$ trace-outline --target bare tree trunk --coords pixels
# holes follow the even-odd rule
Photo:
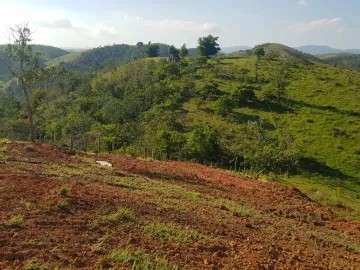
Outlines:
[[[33,118],[33,114],[30,102],[30,99],[28,90],[23,82],[22,81],[21,86],[22,90],[25,98],[26,106],[29,122],[30,139],[34,144],[35,140],[35,128]]]
[[[98,152],[100,155],[101,145],[101,138],[99,133],[98,142]]]

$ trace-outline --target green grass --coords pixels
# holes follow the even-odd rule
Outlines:
[[[19,215],[16,216],[14,216],[10,217],[9,222],[8,221],[9,225],[10,226],[16,228],[20,228],[24,226],[25,225],[25,221],[23,217]]]
[[[45,270],[49,269],[45,264],[36,260],[29,260],[25,262],[22,268],[22,270]]]
[[[300,169],[296,175],[291,175],[290,178],[279,177],[279,182],[299,188],[312,198],[326,205],[332,205],[343,204],[354,218],[360,210],[360,199],[358,195],[360,179],[360,109],[359,105],[360,95],[360,72],[343,70],[343,69],[320,63],[286,58],[270,62],[262,60],[259,66],[259,75],[262,79],[264,85],[272,78],[271,71],[285,61],[290,64],[287,91],[289,102],[287,107],[281,107],[263,102],[262,90],[255,90],[258,101],[233,110],[233,114],[226,117],[221,117],[211,113],[214,107],[215,101],[209,100],[203,102],[199,110],[196,107],[194,98],[184,104],[183,109],[188,112],[182,122],[188,127],[206,124],[214,125],[221,131],[230,131],[250,121],[262,121],[270,134],[279,129],[288,130],[294,137],[302,158]],[[224,94],[231,94],[236,87],[243,85],[251,85],[258,88],[258,84],[254,83],[256,57],[242,57],[238,59],[227,59],[223,60],[224,65],[220,67],[220,73],[224,74],[233,79],[223,79],[218,77],[212,72],[201,72],[202,80],[214,80],[219,86],[219,90]],[[248,70],[246,75],[239,77],[240,70]],[[318,190],[323,196],[318,197],[312,190]]]
[[[3,144],[11,144],[11,140],[10,140],[6,138],[0,138],[0,143]]]
[[[59,192],[60,196],[63,197],[68,197],[70,190],[71,190],[70,187],[62,187]]]
[[[256,212],[253,208],[237,203],[237,202],[225,199],[217,198],[213,197],[209,197],[210,204],[216,207],[233,212],[233,215],[239,217],[247,218],[251,218],[258,217],[260,214]]]
[[[158,224],[152,223],[145,226],[144,229],[145,232],[156,238],[171,242],[186,243],[195,242],[202,238],[201,234],[194,230],[189,230],[173,225]]]
[[[311,240],[324,247],[324,246],[329,247],[337,246],[341,246],[347,251],[354,254],[359,254],[360,252],[360,241],[355,237],[348,235],[348,234],[335,231],[331,232],[332,231],[326,232],[328,233],[314,231],[310,231],[308,232],[307,233],[307,237]]]
[[[127,208],[119,208],[117,212],[106,217],[106,220],[111,223],[116,223],[120,221],[131,221],[135,219],[135,215],[131,209]]]
[[[157,256],[153,256],[146,253],[142,251],[137,251],[133,253],[126,249],[119,249],[111,251],[107,257],[107,259],[113,262],[128,265],[135,270],[178,270],[179,267],[170,263],[166,260]]]
[[[69,204],[67,199],[61,199],[57,204],[57,208],[62,210],[66,210],[67,209]]]
[[[53,59],[46,62],[45,65],[49,67],[58,65],[61,62],[68,62],[73,61],[80,57],[82,53],[86,52],[84,51],[80,51],[82,52],[75,52],[58,57]]]

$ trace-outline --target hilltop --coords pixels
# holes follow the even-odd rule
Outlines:
[[[280,54],[280,57],[293,57],[299,59],[305,59],[317,62],[320,60],[314,56],[310,54],[299,51],[293,48],[291,48],[285,45],[276,43],[267,43],[265,44],[259,45],[254,48],[255,49],[258,47],[263,47],[265,51],[265,53],[268,53],[272,51]]]
[[[270,269],[276,267],[291,268],[344,269],[360,267],[359,223],[336,217],[329,209],[321,207],[296,189],[272,183],[267,183],[209,168],[201,165],[178,162],[157,162],[140,160],[117,155],[68,155],[68,150],[53,146],[37,144],[13,143],[3,141],[0,145],[1,152],[0,173],[1,204],[0,215],[0,268],[5,269],[92,269],[97,268],[142,269],[146,266],[152,269]],[[113,167],[106,167],[96,164],[94,160],[103,160],[113,163]]]
[[[102,71],[107,68],[112,68],[130,63],[134,58],[138,59],[142,59],[146,57],[145,49],[145,45],[141,44],[141,45],[113,44],[115,45],[100,47],[84,51],[72,53],[52,60],[46,63],[49,66],[56,65],[60,65],[70,70],[77,71],[87,72]],[[169,45],[163,44],[159,44],[159,57],[169,57]],[[197,56],[197,49],[189,49],[189,56]]]
[[[42,66],[46,65],[44,63],[52,59],[63,56],[69,54],[69,52],[65,50],[56,47],[43,45],[34,45],[30,45],[34,48],[33,49],[42,53],[39,63]],[[0,86],[3,80],[4,82],[8,81],[12,77],[10,73],[5,66],[1,63],[0,64]],[[0,45],[0,57],[2,52],[6,47],[6,45]]]

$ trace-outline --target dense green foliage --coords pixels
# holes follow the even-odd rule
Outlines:
[[[89,72],[102,71],[114,68],[118,66],[127,64],[136,59],[142,59],[148,57],[147,50],[149,44],[145,45],[141,42],[138,42],[135,46],[123,44],[119,45],[112,45],[95,48],[87,51],[74,53],[54,59],[46,63],[50,66],[58,64],[72,71]],[[151,44],[151,46],[159,47],[156,56],[152,53],[152,57],[160,56],[163,57],[169,57],[169,45],[161,44]],[[196,49],[189,49],[187,53],[191,56],[195,56],[197,53]]]
[[[360,70],[360,55],[358,54],[335,54],[331,55],[325,55],[321,57],[325,63],[338,66],[344,68],[356,70]]]
[[[201,56],[208,57],[217,55],[220,50],[221,50],[218,43],[217,44],[218,37],[214,37],[211,35],[207,35],[209,36],[199,38],[198,41],[198,47],[197,47],[199,55]]]

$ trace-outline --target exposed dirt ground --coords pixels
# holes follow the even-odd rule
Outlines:
[[[9,144],[1,143],[0,148],[0,269],[123,269],[130,269],[134,261],[116,260],[110,256],[115,251],[125,251],[133,252],[140,250],[153,258],[162,258],[178,269],[360,269],[360,223],[336,216],[328,209],[320,206],[295,189],[276,184],[240,177],[201,165],[178,162],[162,162],[139,160],[116,155],[78,156],[67,154],[61,149],[54,146],[13,143]],[[169,233],[152,234],[147,228],[153,225],[162,225],[175,228],[179,234],[177,238],[168,238]],[[131,212],[130,217],[114,216],[118,209],[126,209]],[[96,164],[95,160],[107,161],[113,164],[113,169]],[[152,265],[148,269],[167,269]]]

